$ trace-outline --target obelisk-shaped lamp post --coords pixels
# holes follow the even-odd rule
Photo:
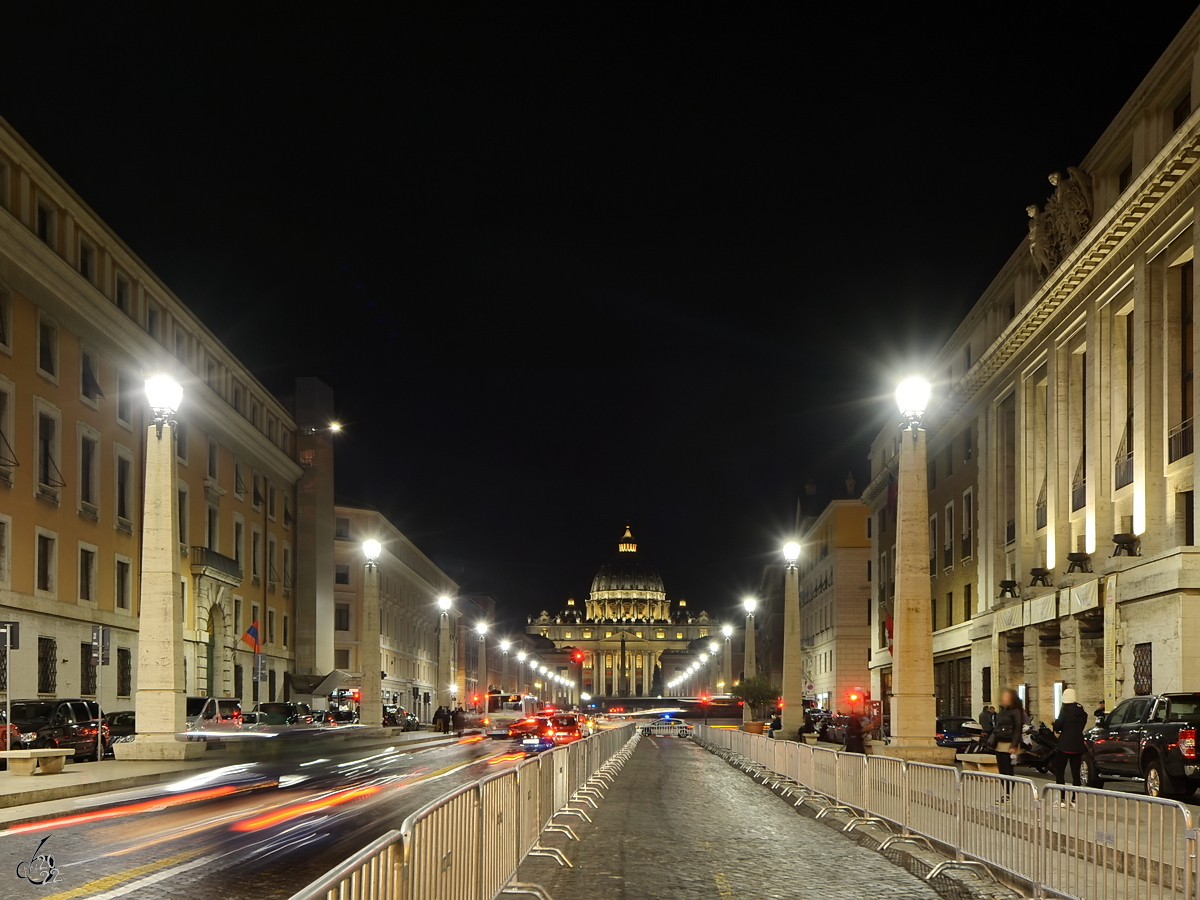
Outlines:
[[[743,679],[747,680],[753,678],[757,675],[757,666],[755,654],[755,628],[754,613],[757,602],[754,597],[745,597],[744,602],[744,607],[746,611],[744,664]],[[743,702],[743,723],[753,722],[755,717],[752,706],[749,702]]]
[[[783,702],[781,736],[788,739],[796,740],[804,719],[804,677],[798,560],[801,550],[797,542],[788,542],[783,549],[786,564],[784,594],[784,650],[782,696]]]
[[[361,676],[359,721],[362,725],[381,727],[383,722],[382,683],[380,635],[380,610],[378,561],[382,548],[377,540],[369,539],[364,541],[362,546],[365,559],[364,570],[363,608],[360,659]]]

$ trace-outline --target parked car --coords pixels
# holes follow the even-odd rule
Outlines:
[[[5,722],[3,706],[0,706],[0,749],[6,750],[13,749],[22,749],[24,746],[20,730],[14,725],[9,725]],[[7,769],[7,760],[0,760],[0,768]]]
[[[560,744],[569,743],[581,739],[582,734],[578,719],[573,715],[555,715],[550,717],[549,722],[555,743]]]
[[[936,719],[936,742],[938,746],[955,748],[960,751],[972,743],[979,740],[982,734],[982,727],[971,716],[941,716]]]
[[[12,722],[21,733],[23,745],[27,748],[47,748],[74,749],[74,760],[98,760],[107,752],[110,741],[109,727],[102,722],[100,709],[96,702],[81,699],[49,700],[13,700],[11,704]],[[103,748],[97,748],[97,728],[102,728]]]
[[[1106,779],[1141,779],[1149,796],[1188,798],[1200,787],[1200,764],[1196,751],[1197,729],[1200,725],[1200,693],[1171,693],[1129,698],[1120,703],[1085,734],[1086,750],[1081,764],[1084,783],[1092,787],[1102,787]]]
[[[187,731],[239,731],[242,726],[242,715],[240,699],[234,698],[194,697],[188,696],[186,701]]]
[[[256,727],[261,728],[265,726],[279,727],[298,726],[310,726],[314,724],[314,714],[308,704],[288,702],[259,702],[251,712],[257,713],[256,720]]]
[[[135,710],[125,710],[106,713],[104,718],[108,727],[112,744],[131,741],[136,733],[136,721]]]
[[[542,716],[533,716],[518,720],[510,725],[507,731],[508,737],[520,740],[530,734],[535,734],[549,726],[549,721],[548,717]]]
[[[359,720],[358,715],[353,709],[327,709],[316,714],[320,722],[326,726],[333,727],[358,724]]]

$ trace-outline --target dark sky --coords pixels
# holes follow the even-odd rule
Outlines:
[[[1073,4],[400,4],[384,17],[351,14],[347,5],[270,5],[270,16],[228,7],[123,6],[41,21],[8,21],[0,112],[273,391],[286,396],[295,375],[316,375],[334,387],[346,431],[338,446],[338,493],[374,503],[469,590],[492,592],[512,616],[584,596],[628,520],[674,597],[721,614],[758,582],[763,562],[774,559],[806,479],[839,485],[850,468],[866,484],[865,451],[888,411],[895,372],[939,347],[1026,232],[1025,206],[1048,195],[1047,173],[1078,163],[1190,14],[1189,2],[1101,7]]]

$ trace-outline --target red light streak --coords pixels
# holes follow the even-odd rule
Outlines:
[[[74,815],[56,819],[39,821],[11,827],[0,833],[7,835],[64,827],[96,821],[155,811],[187,803],[216,798],[234,793],[238,790],[230,785],[216,788],[164,797],[125,806]]]
[[[277,811],[244,820],[232,826],[233,831],[252,831],[272,826],[314,812],[375,794],[382,789],[378,786],[366,787],[338,792],[316,800],[285,807]]]
[[[457,743],[461,744],[474,743],[483,740],[485,736],[480,734],[460,738]]]
[[[494,757],[488,760],[488,765],[493,765],[509,761],[514,761],[523,759],[525,755],[524,752],[513,752]]]

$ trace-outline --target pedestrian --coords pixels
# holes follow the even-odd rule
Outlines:
[[[991,733],[994,727],[995,721],[995,713],[991,706],[985,705],[982,710],[979,716],[979,722],[982,731],[985,737]]]
[[[1099,706],[1094,712],[1094,716],[1099,724],[1102,718],[1106,715],[1105,703],[1106,702],[1102,701]]]
[[[999,774],[1010,776],[1014,774],[1015,753],[1012,748],[1018,748],[1022,728],[1027,723],[1027,717],[1019,697],[1013,689],[1005,689],[1000,696],[1000,709],[996,716],[993,730],[989,738],[988,745],[996,757]],[[1005,796],[1000,800],[1007,801],[1009,797],[1010,784],[1005,782]]]
[[[1055,779],[1057,784],[1064,784],[1065,770],[1069,763],[1071,768],[1073,785],[1077,787],[1081,786],[1081,761],[1085,747],[1083,734],[1086,727],[1088,717],[1082,705],[1078,703],[1075,690],[1069,688],[1063,691],[1059,714],[1052,726],[1058,738],[1054,762]],[[1067,806],[1065,791],[1060,797],[1060,805]]]
[[[434,731],[440,733],[444,733],[444,726],[443,721],[445,712],[444,707],[439,706],[433,715]]]
[[[772,720],[769,726],[768,734],[773,740],[776,732],[782,729],[781,715],[777,713]]]
[[[459,737],[461,737],[463,733],[465,715],[465,711],[460,704],[453,712],[451,716],[453,727]]]
[[[862,723],[860,719],[852,716],[847,724],[847,728],[844,747],[845,752],[863,754],[865,754],[865,745],[864,741]]]

